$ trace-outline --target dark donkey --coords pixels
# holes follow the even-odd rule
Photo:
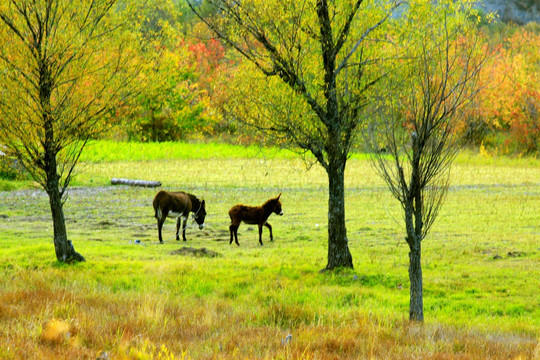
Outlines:
[[[183,219],[182,232],[183,241],[186,241],[185,231],[189,213],[193,211],[193,217],[199,225],[199,229],[203,229],[206,214],[205,205],[205,200],[201,201],[194,196],[194,195],[183,192],[175,192],[159,191],[156,195],[153,201],[153,205],[158,225],[159,242],[163,244],[162,235],[162,230],[163,224],[166,218],[169,217],[177,218],[176,236],[176,240],[179,240],[179,233],[181,222]]]
[[[233,235],[236,244],[239,245],[238,240],[237,232],[241,222],[248,224],[257,224],[259,229],[259,241],[260,245],[263,245],[262,238],[262,227],[265,226],[270,230],[270,241],[273,241],[272,226],[266,221],[272,213],[279,215],[283,215],[280,199],[281,193],[278,197],[268,200],[261,206],[248,206],[240,204],[233,206],[229,211],[229,215],[231,219],[230,232],[230,245],[233,241]]]

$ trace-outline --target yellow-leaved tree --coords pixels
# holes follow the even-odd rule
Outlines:
[[[385,27],[400,1],[367,2],[360,0],[303,0],[299,1],[277,0],[250,0],[244,1],[226,0],[204,1],[204,11],[200,1],[188,1],[192,9],[218,37],[241,54],[247,61],[243,64],[234,87],[238,95],[229,104],[229,116],[251,124],[254,129],[278,138],[284,145],[311,153],[327,173],[329,186],[328,211],[328,260],[325,270],[341,267],[353,267],[345,223],[345,169],[350,150],[360,130],[368,94],[376,90],[382,75],[374,66],[390,55],[381,52],[381,44],[387,41]]]
[[[387,184],[392,194],[399,202],[403,210],[405,239],[409,247],[410,302],[409,313],[410,320],[423,321],[423,279],[421,261],[422,243],[435,221],[448,189],[450,167],[460,146],[455,127],[459,122],[463,107],[467,106],[479,90],[478,79],[486,58],[485,48],[475,35],[474,9],[470,0],[441,0],[435,3],[427,0],[411,0],[408,7],[397,21],[399,31],[395,38],[403,48],[403,59],[390,64],[394,68],[388,70],[389,76],[384,79],[386,91],[374,100],[374,115],[370,125],[371,137],[370,143],[373,150],[374,164],[379,174]],[[384,152],[378,151],[382,146],[386,148]]]
[[[7,147],[48,194],[54,229],[54,245],[57,259],[61,262],[71,262],[84,261],[84,257],[75,251],[72,242],[68,241],[63,209],[67,190],[80,155],[88,140],[100,133],[105,125],[102,121],[109,110],[128,98],[129,86],[135,72],[129,39],[124,38],[115,0],[40,0],[34,1],[10,0],[0,2],[0,93],[0,143]]]

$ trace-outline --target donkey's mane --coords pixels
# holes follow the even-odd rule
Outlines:
[[[274,203],[280,200],[276,198],[273,198],[268,200],[261,206],[264,208],[265,208],[272,203]]]
[[[183,191],[179,191],[178,193],[181,193],[186,195],[192,200],[194,199],[200,202],[202,201],[200,200],[193,194]]]
[[[200,209],[202,202],[202,200],[197,198],[195,195],[189,193],[185,193],[186,195],[190,197],[191,202],[194,204],[198,204],[199,208]],[[192,210],[195,211],[195,209]]]

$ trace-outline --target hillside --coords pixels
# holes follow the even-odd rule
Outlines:
[[[540,22],[540,0],[484,0],[481,8],[488,12],[497,12],[501,20],[505,22],[511,21],[520,24],[525,24],[532,21],[536,22]]]

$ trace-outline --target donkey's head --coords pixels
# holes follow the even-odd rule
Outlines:
[[[281,216],[283,215],[282,205],[280,201],[281,193],[280,193],[277,198],[273,199],[273,203],[275,204],[273,210],[274,213]]]
[[[192,215],[193,219],[199,224],[199,229],[203,229],[205,225],[204,223],[206,215],[205,204],[205,200],[203,200],[200,204],[199,209],[195,211]]]

